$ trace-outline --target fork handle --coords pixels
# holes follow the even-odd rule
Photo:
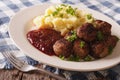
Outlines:
[[[55,78],[59,80],[68,80],[58,75],[48,71],[44,70],[45,69],[36,68],[36,70],[38,70],[44,73],[49,75],[50,76]]]

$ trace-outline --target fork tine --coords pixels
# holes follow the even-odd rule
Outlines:
[[[15,61],[18,61],[13,58],[13,56],[12,58],[10,54],[6,52],[7,53],[4,52],[3,54],[7,59],[11,64],[12,62],[12,65],[19,69],[20,69],[22,65]]]
[[[19,64],[24,65],[25,63],[17,58],[12,54],[8,52],[7,51],[8,56],[10,56],[15,62]]]
[[[7,55],[17,64],[15,65],[23,66],[24,64],[25,63],[14,56],[14,55],[8,52],[7,51]]]
[[[21,67],[17,66],[16,65],[16,64],[7,54],[3,52],[3,56],[15,67],[18,69]]]

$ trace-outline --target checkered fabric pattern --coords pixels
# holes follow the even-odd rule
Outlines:
[[[0,0],[0,52],[3,52],[5,50],[12,52],[14,52],[15,55],[22,60],[23,60],[32,65],[38,64],[38,62],[24,55],[24,53],[19,50],[14,44],[14,42],[10,39],[8,31],[8,27],[10,26],[7,26],[9,22],[11,17],[15,15],[15,13],[25,8],[35,5],[45,3],[62,3],[73,4],[82,5],[82,6],[90,8],[100,12],[108,16],[114,20],[119,24],[120,24],[120,0]],[[99,79],[104,80],[102,79],[111,80],[120,80],[120,64],[119,64],[114,67],[106,70],[90,72],[83,72],[69,71],[63,70],[48,66],[44,66],[45,69],[55,73],[57,74],[64,75],[67,79],[74,80],[95,80]],[[2,55],[2,53],[0,53],[0,67],[1,69],[5,68],[6,69],[10,69],[14,68]]]

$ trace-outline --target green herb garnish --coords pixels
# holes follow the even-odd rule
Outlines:
[[[63,18],[63,14],[60,14],[60,17]]]
[[[54,16],[58,15],[59,13],[63,8],[61,7],[56,7],[56,10],[51,14]]]
[[[58,14],[58,11],[55,11],[51,14],[54,16]]]
[[[80,57],[78,56],[72,55],[67,59],[70,61],[76,61],[76,62],[80,61]]]
[[[83,41],[81,41],[80,44],[80,48],[83,48],[85,46],[85,42]]]
[[[62,4],[61,5],[61,6],[65,6],[66,7],[68,5]]]
[[[88,20],[92,19],[92,15],[91,14],[87,14],[86,16]]]
[[[84,60],[85,61],[89,61],[93,60],[92,57],[90,57],[89,55],[85,57]]]
[[[98,31],[97,34],[97,39],[100,40],[98,41],[103,40],[104,36],[102,32],[100,31]]]
[[[119,41],[120,40],[117,36],[117,41]]]
[[[110,46],[108,48],[108,53],[111,54],[113,50],[113,48],[114,47]]]
[[[75,31],[71,31],[72,36],[71,34],[69,37],[68,35],[66,39],[71,42],[72,42],[77,39],[77,36]]]
[[[56,15],[60,17],[63,17],[63,15],[59,14],[61,15],[57,15],[63,10],[65,10],[67,14],[69,14],[75,16],[75,10],[76,12],[77,8],[72,8],[71,6],[63,4],[59,5],[61,6],[56,6],[56,10],[52,13],[53,16],[57,16]]]
[[[61,55],[59,55],[59,58],[63,60],[65,59],[65,56]]]
[[[58,7],[56,9],[58,12],[62,10],[64,8]]]
[[[51,15],[47,15],[44,17],[49,17]]]
[[[75,8],[75,9],[70,6],[68,6],[68,8],[66,10],[67,13],[73,15],[75,15],[75,12],[77,8]]]

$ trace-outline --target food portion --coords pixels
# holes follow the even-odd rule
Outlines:
[[[63,38],[61,39],[56,41],[54,45],[53,44],[53,49],[56,55],[60,56],[61,55],[65,57],[69,57],[73,52],[72,47],[72,43],[69,41]]]
[[[73,46],[74,55],[81,57],[79,58],[84,58],[89,54],[90,50],[88,43],[82,40],[82,39],[78,39],[74,41]]]
[[[64,4],[52,7],[51,7],[47,9],[45,14],[41,16],[36,17],[33,21],[36,27],[37,25],[38,29],[36,30],[29,31],[27,34],[27,38],[30,43],[39,50],[48,55],[53,55],[57,56],[63,60],[74,61],[90,61],[102,58],[108,56],[106,55],[110,55],[115,47],[118,41],[119,40],[117,36],[113,35],[111,35],[111,30],[112,26],[111,24],[107,22],[102,20],[94,19],[91,14],[85,12],[77,9],[78,8],[73,8],[69,5],[65,5]],[[56,25],[56,20],[59,23],[57,24]]]
[[[94,19],[91,14],[89,14],[84,11],[80,10],[76,8],[74,8],[69,5],[61,4],[62,5],[52,6],[47,9],[46,10],[44,15],[38,16],[33,20],[33,22],[36,26],[38,28],[50,28],[55,30],[61,32],[61,35],[64,35],[71,30],[73,30],[77,29],[77,27],[82,25],[83,23],[88,22],[92,22]],[[47,25],[47,27],[43,26],[46,25]]]
[[[27,33],[27,38],[31,44],[39,50],[45,53],[46,54],[51,55],[55,55],[55,54],[53,50],[53,44],[58,40],[62,38],[62,37],[59,32],[56,31],[51,29],[37,29],[39,30],[34,30]]]
[[[86,23],[84,24],[80,27],[77,29],[77,35],[79,38],[84,40],[88,42],[93,41],[95,40],[97,33],[96,29],[95,28],[92,23]]]
[[[91,44],[91,51],[92,49],[91,55],[97,58],[101,58],[106,56],[112,53],[112,51],[116,45],[118,40],[119,39],[115,36],[111,35],[107,36],[106,35],[106,39],[105,37],[102,41],[97,41]]]

